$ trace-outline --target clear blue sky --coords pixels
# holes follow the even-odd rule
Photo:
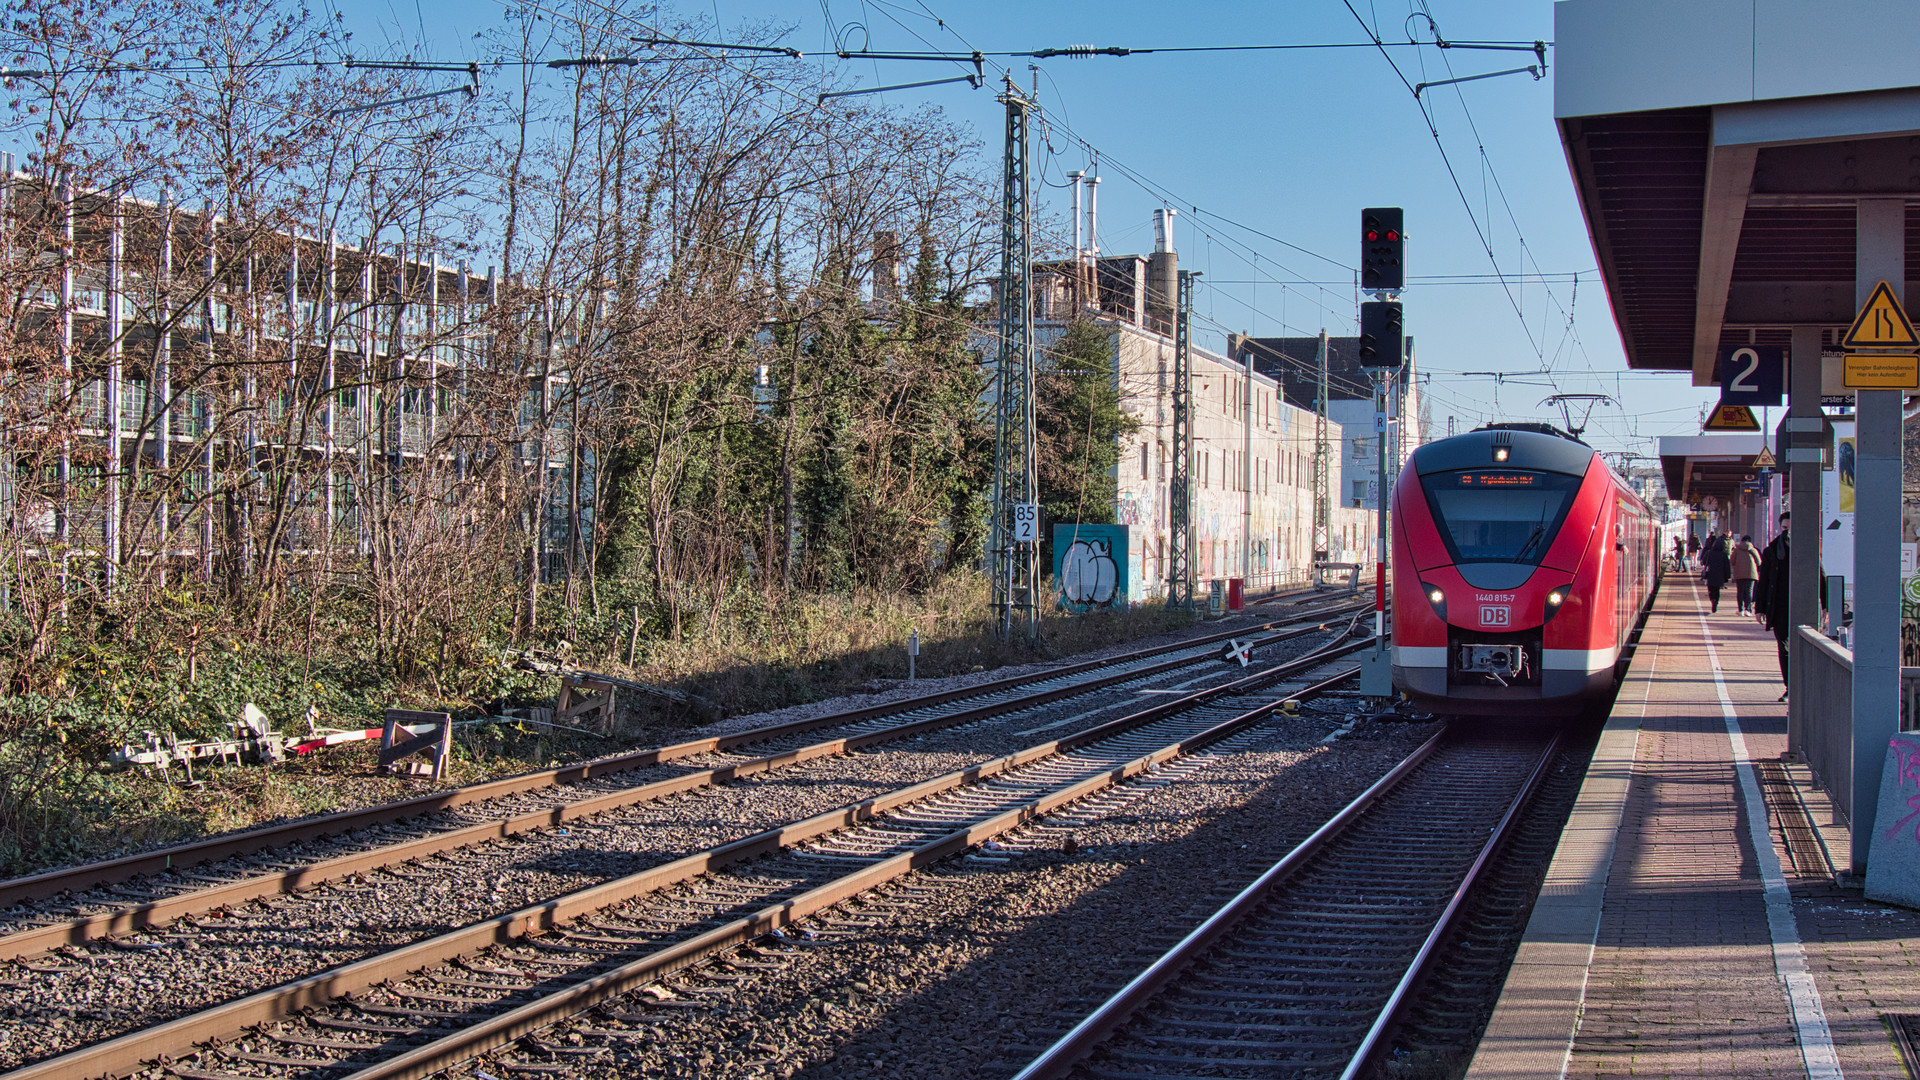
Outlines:
[[[1439,431],[1454,414],[1464,430],[1488,418],[1560,420],[1539,402],[1556,391],[1616,394],[1622,406],[1597,408],[1587,438],[1601,449],[1654,453],[1653,435],[1694,433],[1711,391],[1692,389],[1684,373],[1628,374],[1552,118],[1552,64],[1544,81],[1518,74],[1425,91],[1438,144],[1419,105],[1379,51],[1371,49],[1182,53],[1072,59],[989,58],[1031,87],[1037,62],[1040,105],[1059,126],[1034,157],[1050,185],[1101,155],[1101,247],[1110,254],[1151,249],[1151,209],[1173,205],[1182,266],[1204,273],[1196,299],[1208,345],[1221,349],[1225,327],[1265,335],[1354,332],[1359,209],[1372,204],[1406,207],[1410,284],[1403,298]],[[841,61],[830,55],[835,41],[876,51],[1023,50],[1074,45],[1153,47],[1366,42],[1366,32],[1342,0],[1161,3],[978,0],[688,0],[673,11],[716,22],[721,41],[729,28],[770,22],[795,28],[787,39],[830,79],[863,87],[958,75],[956,66],[925,62]],[[498,0],[322,0],[322,8],[342,11],[366,54],[388,45],[422,56],[477,58],[474,33],[501,21]],[[1354,7],[1389,43],[1434,37],[1416,11],[1428,11],[1449,41],[1552,41],[1552,3],[1541,0],[1354,0]],[[995,83],[981,91],[959,84],[889,93],[895,104],[936,103],[977,130],[988,153],[998,155],[1003,121]],[[1389,50],[1412,83],[1532,64],[1532,54],[1427,47]],[[1542,370],[1553,373],[1495,382],[1461,372]],[[1045,188],[1045,208],[1065,220],[1068,192]]]

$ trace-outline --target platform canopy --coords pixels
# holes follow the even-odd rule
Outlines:
[[[1760,477],[1752,462],[1762,449],[1762,436],[1758,433],[1711,433],[1699,435],[1662,437],[1659,442],[1659,454],[1669,499],[1689,504],[1700,504],[1708,496],[1712,496],[1722,504],[1731,505],[1743,483],[1756,482]]]
[[[1843,330],[1855,311],[1855,200],[1920,193],[1920,20],[1903,0],[1564,0],[1556,4],[1555,115],[1630,367],[1692,371],[1694,385],[1712,385],[1719,345],[1787,343],[1789,325],[1816,323]],[[1907,281],[1919,282],[1914,209],[1907,207]],[[1920,288],[1908,287],[1908,310],[1919,308]]]
[[[1630,366],[1688,372],[1695,386],[1714,385],[1723,347],[1784,344],[1788,406],[1776,452],[1785,470],[1792,517],[1787,627],[1819,627],[1823,558],[1829,541],[1852,547],[1850,722],[1822,729],[1805,665],[1790,666],[1789,751],[1805,754],[1813,730],[1829,730],[1850,747],[1851,775],[1839,797],[1850,826],[1850,873],[1866,874],[1884,759],[1902,713],[1902,543],[1920,540],[1902,519],[1903,407],[1920,386],[1909,374],[1917,362],[1872,347],[1905,345],[1909,332],[1879,291],[1884,283],[1910,312],[1918,309],[1915,224],[1920,185],[1920,19],[1909,0],[1563,0],[1556,4],[1555,116]],[[1853,445],[1854,529],[1848,541],[1820,529],[1820,469],[1826,456],[1825,357],[1865,304],[1881,314],[1856,344]],[[1668,478],[1690,497],[1725,490],[1738,466],[1677,448]],[[1920,845],[1873,860],[1920,876]]]

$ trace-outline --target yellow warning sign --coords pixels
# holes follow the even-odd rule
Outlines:
[[[1752,467],[1758,469],[1776,468],[1776,458],[1769,449],[1763,447],[1752,463]]]
[[[1910,390],[1920,389],[1920,356],[1893,354],[1858,354],[1848,353],[1843,356],[1843,386],[1849,390],[1872,389]]]
[[[1910,348],[1920,347],[1920,337],[1887,282],[1880,281],[1841,342],[1847,349]]]
[[[1750,407],[1744,405],[1720,404],[1711,413],[1703,426],[1705,431],[1759,431],[1760,427]]]

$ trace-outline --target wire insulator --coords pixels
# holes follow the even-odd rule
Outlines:
[[[1090,45],[1072,45],[1061,48],[1045,48],[1036,50],[1030,54],[1035,58],[1067,57],[1072,58],[1087,58],[1100,55],[1113,56],[1128,56],[1135,50],[1123,47],[1098,47]]]

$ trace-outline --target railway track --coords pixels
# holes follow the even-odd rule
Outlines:
[[[1368,1073],[1479,876],[1555,758],[1558,738],[1492,735],[1462,736],[1443,730],[1096,1009],[1018,1074],[1014,1080],[1130,1080],[1149,1077],[1336,1077],[1351,1080]]]
[[[1335,646],[1222,685],[1188,693],[1097,727],[616,879],[47,1060],[6,1075],[13,1080],[119,1075],[158,1064],[171,1076],[204,1077],[421,1077],[796,921],[1146,773],[1197,749],[1245,732],[1292,698],[1321,691],[1353,676],[1352,667],[1282,697],[1253,697],[1367,645]]]
[[[0,882],[0,931],[0,960],[34,957],[51,949],[167,925],[176,920],[265,897],[286,895],[380,869],[531,832],[572,825],[615,810],[782,770],[793,766],[1138,682],[1212,661],[1215,642],[1255,633],[1257,645],[1273,645],[1325,630],[1333,624],[1301,622],[1353,609],[1345,602],[1302,616],[957,690],[633,753],[581,766],[535,772],[416,799]],[[28,901],[69,893],[60,909],[25,907]],[[835,738],[818,739],[818,733],[836,728]]]

